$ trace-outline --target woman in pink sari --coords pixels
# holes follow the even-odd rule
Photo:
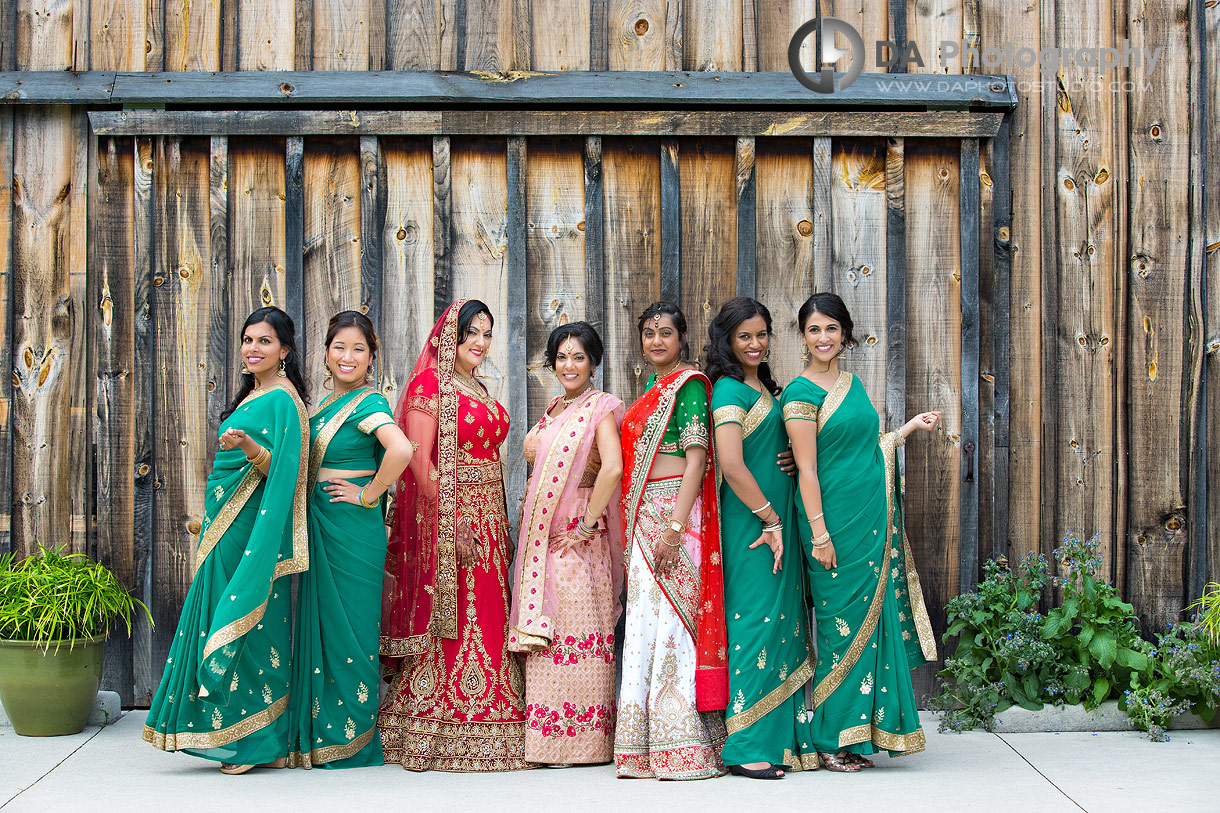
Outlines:
[[[417,450],[399,482],[396,510],[388,543],[382,617],[381,655],[394,675],[378,717],[386,763],[397,762],[410,770],[497,771],[525,769],[523,684],[519,662],[507,649],[509,539],[499,449],[508,432],[508,413],[475,377],[475,371],[490,350],[492,319],[487,307],[476,299],[453,302],[434,327],[396,410],[398,423]]]
[[[526,708],[525,760],[560,767],[573,764],[609,762],[613,756],[615,704],[615,625],[621,610],[618,600],[623,580],[622,539],[617,507],[622,463],[618,425],[624,404],[617,398],[594,388],[590,377],[602,358],[602,341],[590,324],[577,322],[554,329],[547,344],[546,362],[564,388],[524,439],[524,454],[533,468],[523,503],[518,546],[513,567],[513,597],[510,611],[509,650],[525,653]]]

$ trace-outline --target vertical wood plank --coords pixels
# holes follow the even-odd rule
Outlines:
[[[320,2],[313,2],[312,27],[312,70],[369,70],[372,39],[376,36],[373,24],[373,6],[380,5],[384,10],[386,0],[327,0]]]
[[[12,3],[0,10],[0,71],[15,71],[16,57],[16,4]]]
[[[434,294],[434,320],[438,319],[454,298],[453,287],[453,261],[454,231],[451,163],[452,159],[452,146],[449,136],[439,136],[432,139],[433,214]]]
[[[605,224],[605,201],[602,156],[602,136],[592,136],[585,139],[583,158],[585,198],[584,203],[585,228],[584,233],[585,281],[584,285],[585,307],[585,318],[598,332],[605,344],[607,326],[606,321]],[[594,374],[594,385],[604,389],[604,361]]]
[[[133,289],[134,371],[133,413],[136,417],[134,428],[134,479],[132,538],[132,571],[136,594],[149,608],[153,621],[139,613],[134,620],[132,641],[133,701],[138,705],[148,705],[159,683],[166,655],[154,653],[152,624],[158,619],[171,628],[175,627],[179,609],[171,600],[166,604],[161,593],[154,588],[154,493],[157,477],[154,454],[154,435],[157,427],[153,417],[156,383],[156,350],[153,340],[152,284],[154,256],[154,151],[152,138],[136,138],[135,142],[133,208],[134,281]]]
[[[361,136],[359,143],[360,165],[360,310],[370,317],[376,331],[380,332],[382,325],[383,238],[387,204],[387,174],[380,147],[379,139],[375,136]],[[379,366],[375,373],[380,376]]]
[[[238,70],[294,70],[297,66],[295,60],[296,28],[295,22],[296,12],[296,0],[243,0],[236,4],[237,20],[236,62]]]
[[[1191,271],[1186,237],[1191,231],[1191,91],[1189,2],[1180,0],[1156,12],[1129,7],[1126,28],[1133,47],[1165,47],[1153,85],[1140,67],[1131,69],[1133,90],[1127,94],[1130,192],[1128,241],[1130,262],[1127,289],[1127,394],[1129,423],[1128,456],[1130,471],[1138,473],[1138,485],[1128,491],[1127,593],[1145,629],[1159,630],[1179,619],[1187,598],[1187,475],[1190,470],[1190,417],[1188,395],[1191,389],[1189,321]]]
[[[229,173],[228,136],[214,136],[210,138],[209,205],[210,311],[207,370],[207,413],[210,436],[219,436],[220,416],[227,405],[230,378],[235,378],[230,350],[229,247]],[[214,450],[208,450],[209,467],[214,456]]]
[[[279,304],[292,318],[296,332],[297,349],[303,358],[308,359],[310,346],[310,326],[306,324],[304,268],[306,245],[305,157],[304,138],[299,136],[290,136],[285,141],[284,168],[285,177],[284,196],[284,210],[285,214],[283,283],[284,293],[283,304]],[[303,372],[309,381],[309,368],[307,363]]]
[[[1011,421],[1012,365],[1012,262],[1013,190],[1011,170],[1011,139],[1013,116],[1005,117],[992,144],[992,178],[994,182],[993,216],[990,234],[992,242],[994,285],[992,303],[992,355],[991,366],[994,376],[993,414],[994,418],[994,485],[992,491],[991,531],[992,537],[990,552],[992,558],[1011,557],[1011,516],[1009,496],[1012,490],[1010,449],[1012,445]]]
[[[606,0],[607,9],[609,49],[608,58],[608,69],[612,71],[643,70],[666,70],[666,0]],[[680,64],[671,67],[681,68]]]
[[[737,243],[736,296],[755,297],[757,292],[757,187],[755,173],[756,139],[752,136],[736,139],[736,187]]]
[[[393,404],[397,392],[404,387],[436,317],[433,288],[433,163],[432,138],[381,138],[380,145],[384,164],[387,190],[382,242],[382,293],[384,317],[379,332],[381,347],[378,364],[382,389]]]
[[[660,256],[661,264],[660,295],[662,300],[678,305],[682,303],[681,261],[682,245],[682,194],[678,139],[660,139]]]
[[[538,0],[531,4],[532,18],[537,23],[531,26],[530,69],[538,71],[557,71],[590,70],[592,9],[589,2],[573,3],[566,0]]]
[[[360,310],[366,296],[362,284],[362,209],[361,156],[357,140],[349,138],[330,138],[310,137],[306,143],[303,168],[303,264],[304,320],[296,322],[298,333],[306,348],[306,376],[317,403],[323,396],[325,355],[324,340],[330,317],[341,310]],[[291,214],[293,197],[290,192],[289,210]]]
[[[442,66],[440,49],[441,39],[441,23],[443,19],[443,5],[435,0],[385,0],[386,13],[387,61],[386,68],[390,70],[453,70],[453,65]]]
[[[769,138],[756,141],[757,224],[755,229],[757,245],[757,297],[772,311],[774,335],[770,345],[770,366],[778,382],[787,383],[804,369],[801,358],[802,344],[796,319],[800,305],[813,293],[813,214],[811,197],[813,192],[812,142],[808,139]]]
[[[906,421],[906,247],[905,142],[901,138],[887,139],[885,162],[886,226],[886,319],[887,331],[886,412],[888,426],[899,426]]]
[[[314,65],[314,10],[315,0],[295,0],[293,56],[295,70],[308,72]]]
[[[187,0],[165,0],[164,53],[164,69],[168,71],[214,71],[222,69],[223,38],[224,23],[222,2],[198,3]]]
[[[209,189],[211,153],[209,140],[166,137],[156,139],[153,180],[153,271],[151,297],[155,381],[153,407],[156,424],[153,434],[154,485],[152,587],[155,602],[152,654],[153,673],[159,673],[173,641],[177,620],[194,572],[193,559],[202,522],[208,454],[216,439],[208,430],[206,397],[210,295],[210,212]]]
[[[691,0],[667,0],[665,11],[665,40],[664,45],[665,57],[664,70],[681,70],[684,64],[684,3]]]
[[[1205,164],[1204,191],[1204,276],[1203,281],[1204,337],[1205,427],[1206,467],[1204,485],[1209,485],[1206,504],[1206,581],[1220,582],[1220,466],[1220,402],[1220,183],[1213,173],[1213,167]],[[1220,68],[1215,64],[1214,55],[1220,54],[1220,3],[1204,10],[1201,25],[1202,53],[1208,55],[1203,72],[1203,99],[1196,112],[1197,122],[1204,123],[1202,156],[1220,154],[1220,126],[1215,123],[1220,106]]]
[[[517,69],[523,70],[528,69],[528,63],[519,67],[513,64],[514,44],[514,0],[466,0],[463,4],[466,10],[464,70],[496,72]]]
[[[1053,210],[1043,211],[1043,106],[1054,105],[1054,93],[1045,98],[1038,66],[1015,65],[1012,69],[1021,89],[1018,105],[993,143],[997,160],[1005,149],[1014,171],[1009,180],[997,161],[993,175],[996,182],[996,270],[1007,259],[1010,274],[1009,295],[1001,301],[1000,281],[997,275],[996,341],[1011,339],[1007,365],[1002,363],[998,345],[995,363],[997,412],[1003,402],[1002,376],[1009,378],[1008,492],[997,492],[996,508],[1007,508],[1007,539],[995,538],[995,544],[1009,546],[1007,554],[1013,562],[1025,554],[1042,550],[1042,435],[1044,391],[1042,378],[1043,330],[1042,253],[1046,229],[1048,248],[1054,235]],[[1003,4],[985,3],[980,8],[983,45],[1011,42],[1043,47],[1039,6],[1010,8]],[[1011,224],[1001,222],[1001,206],[1006,202],[1000,187],[1009,181]],[[1008,308],[1007,331],[998,309]],[[1053,9],[1053,3],[1042,3],[1040,9]],[[1010,226],[1005,247],[1003,227]],[[997,447],[997,463],[1003,452]],[[1050,193],[1053,197],[1053,184],[1047,184]]]
[[[906,0],[906,37],[921,47],[921,54],[925,63],[923,67],[913,64],[906,67],[910,73],[959,74],[963,72],[961,55],[951,56],[947,53],[942,54],[940,42],[957,42],[959,50],[963,35],[963,0]]]
[[[144,11],[144,36],[142,42],[138,36],[133,36],[133,63],[142,64],[145,71],[165,71],[166,19],[166,2],[173,4],[173,0],[145,0]],[[90,1],[90,14],[92,15],[93,1]],[[89,48],[92,52],[92,42]]]
[[[643,360],[636,321],[645,307],[661,297],[661,261],[659,240],[661,231],[660,144],[657,138],[605,139],[602,144],[602,158],[605,204],[605,234],[606,319],[603,341],[605,347],[604,388],[629,403],[642,394],[651,369]]]
[[[959,583],[961,592],[972,590],[978,581],[979,553],[979,470],[982,451],[979,444],[980,426],[979,406],[980,336],[979,290],[980,172],[979,143],[976,139],[962,139],[960,143],[959,181],[960,275],[961,342],[960,379],[961,405],[960,415],[963,474],[960,495]]]
[[[796,30],[806,22],[815,18],[817,12],[818,0],[775,0],[759,4],[760,10],[756,17],[757,35],[757,70],[769,72],[789,72],[788,49],[790,41]],[[810,35],[801,46],[801,63],[804,68],[811,71],[816,68],[815,44],[816,36]]]
[[[881,40],[893,39],[889,34],[890,0],[822,0],[822,11],[825,16],[832,16],[850,23],[861,35],[865,48],[866,71],[871,72],[881,70],[875,66],[874,43]],[[850,51],[835,60],[827,60],[828,64],[833,64],[836,71],[846,71],[850,65]],[[847,42],[841,37],[836,35],[836,48],[847,51]]]
[[[230,244],[229,341],[238,341],[242,324],[253,310],[268,305],[286,308],[286,208],[285,139],[230,139],[228,230]],[[229,377],[229,398],[233,395],[239,382],[237,374]]]
[[[1207,410],[1208,386],[1206,370],[1208,348],[1206,310],[1208,297],[1207,282],[1207,191],[1209,173],[1205,156],[1209,141],[1208,132],[1216,127],[1207,116],[1207,111],[1214,108],[1206,75],[1208,64],[1205,53],[1207,32],[1203,5],[1195,3],[1188,21],[1191,87],[1190,115],[1190,165],[1191,187],[1188,215],[1190,233],[1188,254],[1189,282],[1190,390],[1187,398],[1190,441],[1188,479],[1189,483],[1188,510],[1189,537],[1187,595],[1193,600],[1201,595],[1206,585],[1209,525],[1208,520],[1208,415]]]
[[[607,0],[590,0],[589,36],[589,70],[598,71],[605,71],[609,69],[609,34]]]
[[[835,143],[830,166],[829,201],[833,223],[831,227],[831,289],[840,295],[852,316],[858,346],[847,351],[842,358],[843,366],[861,379],[874,406],[881,416],[886,412],[887,356],[886,220],[887,216],[885,188],[886,174],[884,144],[878,140],[844,139]]]
[[[588,231],[584,187],[585,161],[582,141],[546,138],[530,141],[525,178],[526,243],[528,275],[527,303],[525,308],[528,375],[528,420],[530,425],[540,418],[549,400],[563,391],[553,373],[544,367],[547,339],[554,328],[574,321],[587,320],[590,315],[588,298],[585,251]]]
[[[158,4],[151,2],[132,3],[125,0],[90,0],[89,9],[90,67],[94,70],[141,71],[146,70],[146,40],[149,46],[149,57],[160,43],[148,16],[151,7]]]
[[[239,59],[238,54],[240,38],[238,34],[238,27],[240,23],[240,17],[237,7],[237,0],[221,0],[220,4],[221,22],[221,70],[228,71],[234,71],[238,70]]]
[[[743,62],[743,0],[688,0],[683,3],[682,66],[684,70],[711,71],[741,71]]]
[[[759,70],[758,64],[758,0],[742,0],[742,65],[741,70],[748,72],[755,72]]]
[[[144,574],[133,571],[135,452],[137,421],[147,423],[151,416],[135,414],[136,382],[150,376],[150,372],[135,369],[135,283],[138,272],[134,264],[134,157],[131,139],[100,139],[95,170],[91,175],[92,223],[96,237],[90,262],[94,282],[90,292],[91,305],[97,309],[93,322],[96,349],[95,456],[97,500],[107,509],[98,513],[96,559],[111,569],[126,588],[144,595]],[[102,678],[105,688],[119,692],[123,703],[132,704],[134,682],[131,638],[120,633],[112,636],[106,647]],[[8,489],[0,486],[0,494],[8,495]]]
[[[1070,530],[1088,537],[1098,533],[1107,568],[1115,567],[1114,540],[1121,532],[1125,501],[1117,493],[1123,465],[1115,437],[1120,407],[1116,400],[1116,376],[1121,373],[1121,350],[1115,347],[1118,328],[1116,321],[1122,250],[1122,153],[1117,140],[1124,94],[1095,94],[1087,90],[1093,71],[1076,66],[1063,66],[1056,108],[1054,183],[1057,233],[1054,243],[1057,254],[1045,268],[1054,271],[1057,299],[1056,330],[1043,340],[1056,351],[1056,382],[1044,382],[1048,392],[1057,394],[1052,424],[1057,435],[1046,452],[1056,461],[1055,540]],[[1114,44],[1115,4],[1110,0],[1092,0],[1084,6],[1060,4],[1055,7],[1057,37],[1069,31],[1080,35],[1079,47],[1108,47]],[[1082,13],[1102,22],[1083,31],[1077,24]]]
[[[13,359],[12,342],[14,315],[12,310],[13,258],[12,250],[13,236],[13,163],[14,109],[10,107],[0,111],[0,358],[10,365]],[[12,405],[12,376],[0,376],[0,555],[12,551],[11,526],[12,492],[12,440],[11,427]],[[11,47],[8,56],[11,61]]]
[[[961,447],[961,371],[962,341],[959,185],[959,147],[956,141],[924,139],[904,143],[907,236],[906,289],[906,377],[908,412],[943,409],[941,424],[935,433],[921,434],[907,443],[904,514],[907,532],[917,560],[934,631],[939,638],[945,628],[944,603],[960,591],[960,569],[962,460]],[[917,697],[931,684],[933,666],[916,670]]]
[[[74,416],[73,364],[83,367],[83,346],[73,344],[74,322],[83,322],[83,311],[73,302],[69,264],[71,247],[73,161],[72,114],[68,107],[30,106],[16,112],[13,151],[12,311],[13,391],[12,416],[14,501],[12,515],[13,546],[21,554],[29,553],[38,543],[63,544],[73,541],[73,494],[76,488],[71,478]]]
[[[833,266],[834,230],[833,204],[831,199],[832,173],[832,140],[828,137],[813,138],[813,196],[812,200],[813,226],[813,286],[815,291],[835,291],[835,283]]]
[[[74,63],[74,3],[67,0],[51,3],[41,0],[16,0],[14,7],[15,21],[16,70],[67,70],[80,67]]]
[[[84,106],[73,106],[70,114],[71,160],[68,203],[70,210],[67,239],[68,299],[65,304],[70,320],[70,357],[66,359],[68,423],[68,468],[59,475],[68,479],[71,529],[70,544],[74,552],[88,553],[95,545],[93,522],[94,509],[92,477],[71,474],[89,471],[93,461],[92,430],[88,412],[93,403],[94,382],[89,374],[92,338],[88,326],[88,259],[89,251],[88,194],[92,135]]]
[[[507,505],[519,504],[524,495],[527,477],[527,468],[524,456],[514,452],[522,447],[524,436],[530,425],[528,414],[527,337],[527,186],[528,159],[525,137],[517,136],[506,139],[506,196],[507,210],[505,259],[506,293],[505,299],[507,322],[500,330],[500,335],[507,338],[506,375],[503,398],[511,416],[510,430],[503,447],[509,450],[507,466],[503,464]],[[515,520],[514,512],[509,511],[510,522]]]
[[[680,304],[688,320],[688,339],[692,360],[700,358],[707,340],[707,326],[723,302],[736,295],[737,243],[737,213],[735,209],[737,180],[737,153],[735,140],[719,138],[715,139],[682,139],[678,155],[681,208],[680,239]],[[665,160],[663,156],[662,167],[662,201],[665,206]],[[661,286],[665,286],[664,266]],[[665,215],[663,210],[662,221],[664,229]]]

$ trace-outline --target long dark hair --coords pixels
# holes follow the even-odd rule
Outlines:
[[[264,322],[272,326],[279,342],[289,350],[283,361],[287,378],[294,387],[302,401],[307,405],[310,400],[306,383],[300,368],[300,357],[296,348],[294,323],[290,316],[282,310],[273,306],[258,309],[249,315],[245,321],[239,334],[239,348],[242,337],[250,326]],[[240,386],[234,398],[220,416],[221,421],[227,418],[236,408],[254,389],[256,381],[253,373],[242,373]]]
[[[583,350],[590,360],[592,369],[601,365],[603,354],[603,346],[601,338],[594,327],[587,322],[579,321],[562,325],[554,329],[550,335],[545,353],[545,367],[554,371],[559,347],[570,337],[576,339],[581,345]]]
[[[760,301],[747,297],[736,297],[725,302],[708,327],[709,340],[704,349],[705,372],[713,384],[721,377],[728,377],[744,383],[744,370],[732,348],[732,338],[739,325],[746,320],[758,316],[763,317],[769,335],[772,330],[772,319],[769,311]],[[767,362],[763,360],[758,369],[759,381],[775,396],[780,396],[782,388],[775,382]]]
[[[798,312],[798,331],[803,334],[808,319],[815,313],[820,313],[838,322],[842,328],[844,340],[843,347],[848,348],[854,347],[857,343],[853,336],[854,325],[849,312],[843,300],[836,294],[828,292],[820,292],[812,295],[803,303]]]
[[[684,361],[689,361],[689,348],[687,338],[687,321],[681,309],[671,303],[663,301],[651,303],[641,314],[637,325],[641,343],[643,339],[643,331],[647,323],[659,315],[669,316],[680,336],[680,358]]]
[[[471,299],[460,308],[458,316],[458,346],[467,342],[467,331],[474,318],[480,313],[486,314],[490,323],[494,329],[494,317],[486,304],[479,300]]]
[[[328,351],[338,332],[349,327],[355,327],[363,333],[370,355],[370,375],[372,371],[372,365],[375,363],[378,349],[378,338],[371,320],[364,314],[354,310],[346,310],[335,314],[330,319],[323,347]]]

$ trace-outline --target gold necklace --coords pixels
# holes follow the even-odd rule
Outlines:
[[[682,360],[678,359],[669,370],[662,373],[658,367],[657,372],[657,379],[659,380],[671,374],[678,369],[678,367],[682,364]]]

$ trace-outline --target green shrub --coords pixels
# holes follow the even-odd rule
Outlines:
[[[146,606],[133,597],[110,570],[80,554],[63,554],[63,547],[52,551],[44,548],[37,554],[18,561],[11,553],[0,557],[0,639],[35,641],[49,648],[67,642],[71,647],[77,640],[108,637],[116,619],[121,620],[130,635],[132,614],[137,607],[149,615]]]

